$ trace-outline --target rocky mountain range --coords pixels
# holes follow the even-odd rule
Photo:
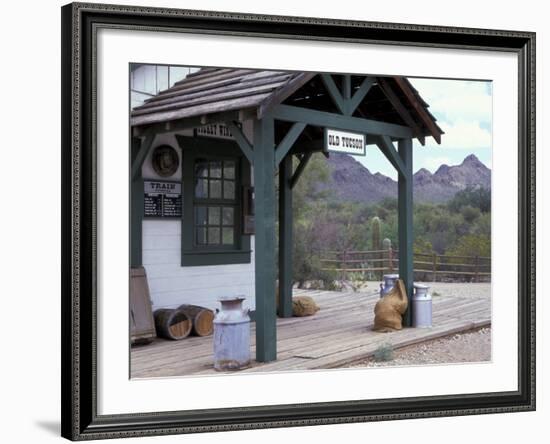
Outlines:
[[[475,155],[471,154],[465,158],[461,164],[452,166],[443,164],[433,173],[423,168],[416,172],[413,177],[413,185],[414,201],[419,202],[441,203],[448,201],[459,191],[469,187],[482,187],[490,190],[491,184],[491,170],[484,165]],[[372,173],[364,166],[352,157],[346,154],[331,153],[328,161],[333,183],[332,188],[340,200],[361,202],[368,204],[376,203],[387,197],[397,197],[397,182],[381,173]]]

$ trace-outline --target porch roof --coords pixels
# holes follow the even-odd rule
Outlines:
[[[238,112],[242,111],[260,118],[273,106],[283,103],[298,106],[304,106],[330,111],[334,111],[330,94],[322,80],[320,73],[220,68],[204,68],[190,75],[131,111],[131,125],[136,128],[194,117],[204,117],[229,111]],[[360,89],[365,77],[373,77],[374,83],[355,111],[355,116],[413,127],[417,138],[424,144],[424,137],[431,136],[439,143],[443,132],[428,109],[429,105],[425,102],[407,78],[398,76],[384,77],[379,76],[351,75],[352,92]],[[334,73],[333,77],[337,84],[340,76]]]

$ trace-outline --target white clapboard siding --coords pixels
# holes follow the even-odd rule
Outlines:
[[[244,305],[251,309],[255,309],[254,290],[254,258],[252,253],[251,263],[209,266],[181,267],[181,220],[143,220],[143,264],[146,269],[153,309],[164,308],[174,308],[184,303],[204,306],[212,309],[219,308],[218,299],[223,296],[244,295],[246,299]],[[251,244],[253,246],[253,237]]]

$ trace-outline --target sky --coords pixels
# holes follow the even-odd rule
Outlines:
[[[453,165],[459,165],[467,155],[474,153],[487,167],[491,168],[492,138],[492,85],[490,81],[475,81],[436,79],[422,79],[408,78],[425,101],[430,105],[428,110],[437,118],[437,123],[444,132],[440,146],[432,137],[426,138],[426,145],[422,146],[415,138],[413,145],[413,173],[424,167],[432,173],[442,164]],[[398,178],[395,170],[376,146],[368,145],[365,157],[356,156],[355,159],[359,161],[373,173],[379,172],[394,179]]]

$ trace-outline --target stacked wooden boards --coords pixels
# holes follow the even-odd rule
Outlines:
[[[300,370],[341,367],[370,355],[383,343],[391,342],[397,348],[467,330],[491,325],[491,309],[490,284],[438,284],[437,291],[443,295],[433,297],[433,328],[408,328],[392,333],[380,333],[372,331],[374,318],[373,309],[379,298],[378,292],[365,293],[318,291],[299,291],[294,293],[312,296],[321,309],[314,316],[304,317],[278,318],[277,325],[278,354],[276,361],[268,363],[252,362],[252,367],[241,372]],[[160,341],[131,351],[131,376],[137,378],[206,374],[215,374],[213,366],[212,339],[205,337],[189,337],[184,341]],[[255,324],[251,326],[251,352],[254,357],[255,345]]]

